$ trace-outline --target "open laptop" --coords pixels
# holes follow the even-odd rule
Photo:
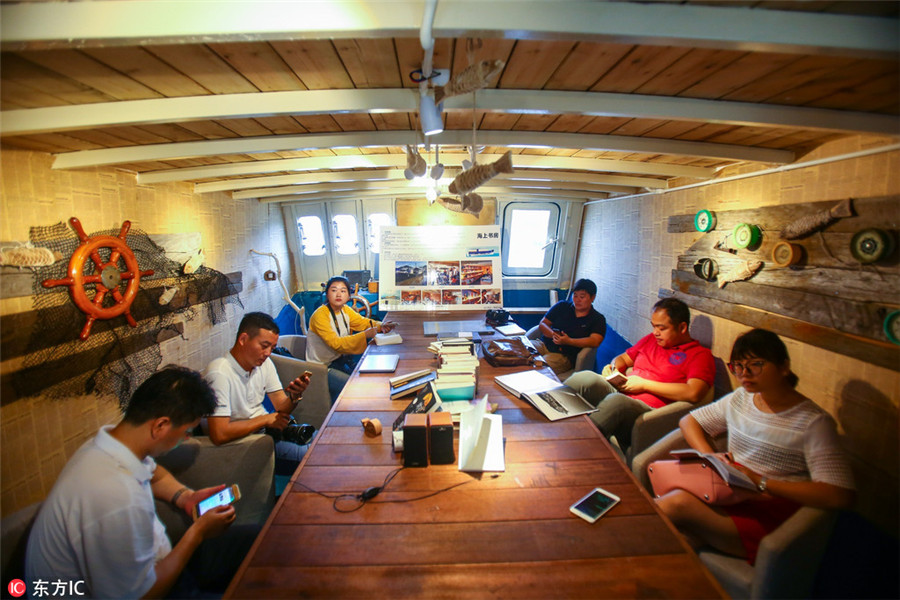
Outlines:
[[[399,355],[395,354],[368,354],[362,361],[359,366],[359,373],[390,373],[395,371],[398,365],[399,359]]]

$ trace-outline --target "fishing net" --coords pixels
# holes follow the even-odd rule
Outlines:
[[[145,232],[132,228],[124,239],[134,254],[141,271],[154,270],[152,275],[144,276],[130,310],[138,327],[129,326],[124,315],[107,320],[94,320],[88,339],[81,341],[79,337],[87,317],[70,299],[68,286],[42,287],[44,279],[66,279],[69,259],[80,243],[78,236],[63,222],[54,225],[30,228],[30,239],[33,244],[61,253],[63,259],[51,265],[34,268],[33,289],[33,311],[28,313],[30,333],[17,354],[22,356],[22,368],[13,375],[12,384],[19,398],[36,394],[57,398],[86,393],[114,394],[123,407],[137,386],[159,368],[162,360],[158,342],[181,334],[183,322],[195,320],[203,309],[212,326],[226,319],[226,305],[232,303],[242,307],[235,285],[221,272],[203,266],[190,275],[182,275],[182,266],[166,256],[165,250],[153,242]],[[166,305],[158,301],[168,285],[178,290]],[[83,270],[84,274],[94,274],[95,268],[92,259],[87,259]],[[94,232],[89,237],[100,235],[119,236],[119,229]],[[111,248],[100,247],[98,251],[103,261],[109,261]],[[94,299],[94,284],[85,284],[88,298]],[[111,305],[114,300],[108,297],[103,306]],[[124,270],[124,262],[119,260],[120,270]]]

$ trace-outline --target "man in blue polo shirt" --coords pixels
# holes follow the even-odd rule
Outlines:
[[[596,296],[597,288],[595,283],[588,279],[579,279],[574,285],[571,299],[558,302],[544,316],[539,325],[542,336],[540,340],[535,341],[534,345],[546,362],[557,375],[573,370],[578,352],[584,347],[598,347],[606,334],[606,321],[604,316],[593,308],[592,304]]]

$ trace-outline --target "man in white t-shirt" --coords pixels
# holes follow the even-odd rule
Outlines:
[[[154,458],[177,446],[215,405],[215,395],[199,373],[179,367],[168,367],[152,375],[135,391],[119,425],[103,427],[94,438],[85,443],[70,459],[41,508],[30,533],[26,554],[26,575],[32,595],[40,595],[30,582],[72,582],[74,592],[91,598],[116,598],[162,597],[173,587],[202,542],[225,531],[236,518],[234,505],[213,508],[194,522],[173,548],[155,510],[154,498],[167,501],[190,514],[199,501],[221,490],[226,485],[194,491],[179,483],[171,473],[155,463]],[[226,579],[238,568],[242,556],[236,556]],[[194,582],[202,575],[193,573]]]
[[[206,424],[211,441],[217,446],[262,431],[274,436],[276,443],[276,472],[291,475],[301,460],[315,431],[312,426],[292,424],[291,413],[296,407],[309,383],[309,374],[296,378],[284,389],[277,374],[274,364],[269,358],[278,343],[279,327],[269,315],[259,312],[251,312],[244,316],[239,326],[234,345],[226,355],[212,361],[206,369],[206,378],[216,393],[216,405]],[[269,412],[263,403],[267,394],[276,412]]]

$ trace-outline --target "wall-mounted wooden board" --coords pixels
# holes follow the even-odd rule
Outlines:
[[[41,364],[5,373],[0,380],[0,401],[4,404],[25,396],[32,395],[59,383],[96,370],[103,365],[128,356],[183,333],[183,323],[161,324],[158,332],[153,333],[153,321],[192,307],[242,292],[242,272],[227,273],[227,286],[208,286],[222,274],[206,271],[181,279],[164,280],[167,285],[144,286],[132,305],[131,312],[139,324],[138,328],[130,328],[123,317],[94,323],[91,336],[84,343],[77,340],[85,321],[84,315],[69,300],[60,306],[4,316],[0,321],[0,360],[6,361],[56,347],[68,346]],[[167,287],[176,287],[177,291],[169,304],[160,307],[157,300]],[[35,335],[36,327],[40,329],[41,335]]]
[[[790,241],[802,248],[801,262],[789,267],[779,268],[772,259],[772,250],[781,240],[779,233],[789,223],[803,216],[830,209],[842,200],[776,206],[732,211],[716,211],[716,228],[704,234],[694,229],[694,215],[676,215],[669,218],[668,232],[695,232],[698,238],[678,259],[672,274],[672,292],[660,291],[682,299],[691,306],[712,314],[754,326],[765,326],[782,335],[900,371],[900,347],[890,342],[883,330],[884,319],[891,312],[900,308],[900,249],[895,248],[892,254],[879,262],[863,264],[854,259],[850,251],[850,242],[857,231],[869,228],[885,229],[897,243],[900,226],[900,196],[852,199],[855,215],[838,220],[821,230]],[[695,275],[693,266],[701,257],[716,260],[720,275],[748,260],[762,260],[763,268],[747,281],[729,283],[722,288]],[[757,225],[763,233],[761,242],[752,249],[738,249],[733,253],[722,248],[735,249],[732,231],[739,222]]]

